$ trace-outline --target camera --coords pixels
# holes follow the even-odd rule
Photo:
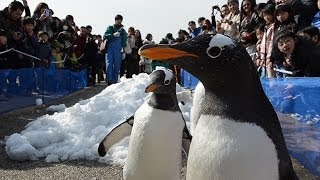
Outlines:
[[[218,5],[214,5],[216,6],[212,6],[212,10],[216,9],[216,10],[220,11],[220,9]]]

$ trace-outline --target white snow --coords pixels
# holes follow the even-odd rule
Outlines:
[[[20,134],[16,133],[6,138],[6,151],[10,158],[17,160],[33,160],[44,159],[48,162],[56,162],[66,160],[84,159],[91,160],[95,160],[108,163],[123,165],[127,156],[127,150],[129,138],[125,139],[116,146],[110,150],[108,154],[103,158],[98,155],[97,150],[99,144],[106,135],[115,127],[128,117],[130,117],[145,100],[148,95],[144,91],[147,84],[148,74],[140,74],[130,79],[121,79],[120,83],[109,86],[100,93],[89,99],[83,100],[71,107],[65,109],[65,105],[51,106],[46,110],[55,111],[59,111],[52,115],[45,115],[28,124],[25,129]],[[189,126],[189,114],[192,103],[191,91],[183,89],[177,84],[177,96],[179,100],[179,104],[188,126]]]
[[[59,112],[63,112],[67,107],[66,108],[65,104],[62,104],[58,105],[52,105],[47,108],[46,107],[46,111]]]

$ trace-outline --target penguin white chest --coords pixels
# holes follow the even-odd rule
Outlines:
[[[180,180],[181,162],[182,133],[184,126],[184,122],[182,118],[182,114],[179,112],[166,111],[153,108],[146,103],[144,103],[137,111],[135,114],[135,120],[130,139],[128,153],[128,157],[124,167],[124,180],[165,180]]]
[[[278,179],[278,162],[276,149],[272,141],[261,127],[253,124],[238,122],[228,119],[224,119],[220,117],[207,115],[202,115],[199,120],[194,133],[189,153],[187,168],[187,180],[229,180],[274,180]]]

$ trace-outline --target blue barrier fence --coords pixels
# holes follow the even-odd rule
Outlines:
[[[39,68],[10,69],[0,70],[0,113],[2,113],[35,104],[35,100],[41,98],[45,103],[53,99],[57,99],[87,86],[88,84],[87,75],[87,71],[83,70],[76,72],[71,71],[67,69],[44,68],[43,67]]]
[[[20,94],[24,95],[25,93],[34,92],[50,94],[64,95],[82,88],[88,85],[87,82],[87,74],[86,69],[78,72],[73,72],[69,70],[65,69],[58,69],[60,70],[52,69],[42,68],[32,68],[16,69],[12,69],[0,70],[0,92],[7,94],[14,94],[18,95]]]

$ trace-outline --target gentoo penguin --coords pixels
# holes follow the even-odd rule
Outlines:
[[[204,96],[204,100],[201,104],[201,114],[193,135],[187,163],[187,180],[225,180],[229,179],[246,180],[272,180],[277,179],[286,180],[297,179],[285,142],[277,115],[264,92],[252,61],[245,49],[240,43],[226,36],[219,34],[204,34],[183,43],[170,45],[144,45],[139,51],[140,55],[156,60],[169,62],[186,70],[200,80],[203,84],[205,91]]]
[[[193,93],[193,103],[190,112],[190,132],[192,135],[194,131],[200,117],[201,111],[201,105],[204,100],[205,90],[203,84],[200,82],[199,81]]]
[[[146,88],[145,92],[152,92],[148,99],[138,108],[133,117],[128,119],[110,132],[99,145],[98,151],[101,156],[104,156],[111,146],[124,137],[131,134],[128,151],[128,155],[123,172],[124,180],[180,180],[181,168],[181,144],[187,153],[189,149],[191,138],[179,107],[176,95],[176,82],[174,73],[166,68],[159,68],[150,74],[149,79],[149,84]]]

